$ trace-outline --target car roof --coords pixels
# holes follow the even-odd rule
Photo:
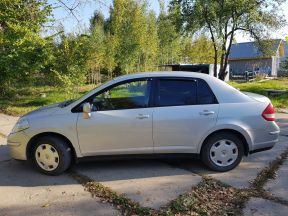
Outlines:
[[[147,72],[137,73],[121,76],[114,79],[115,81],[138,78],[153,77],[189,77],[207,79],[215,78],[211,76],[210,75],[201,73],[193,72],[175,71],[163,71],[161,72]]]

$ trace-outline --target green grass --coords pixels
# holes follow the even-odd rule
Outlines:
[[[93,88],[92,86],[87,86],[81,87],[78,93],[72,94],[67,93],[65,89],[48,86],[42,87],[29,87],[16,89],[9,97],[0,97],[0,112],[10,115],[19,116],[43,106],[52,104],[56,103],[75,98],[78,98]],[[46,97],[42,97],[41,94],[46,94]]]
[[[286,78],[281,78],[283,79],[272,80],[258,81],[243,83],[229,82],[229,84],[243,91],[251,92],[268,96],[266,91],[264,90],[268,89],[287,90],[288,92],[288,79]],[[280,108],[288,108],[288,93],[285,93],[285,94],[277,96],[269,96],[274,106],[279,109]]]
[[[8,97],[0,97],[0,112],[16,116],[22,115],[28,112],[43,106],[75,98],[78,98],[93,88],[92,86],[85,86],[81,87],[78,93],[74,94],[68,94],[66,90],[61,88],[57,88],[48,86],[42,87],[30,87],[15,89],[12,95]],[[266,95],[266,89],[271,89],[288,90],[288,79],[280,79],[278,80],[270,80],[259,82],[238,83],[234,82],[229,82],[229,84],[243,91],[253,92],[259,94]],[[273,104],[277,108],[288,108],[288,93],[278,96],[269,96]],[[122,96],[128,94],[127,92],[121,92],[116,92]],[[46,97],[41,97],[41,94],[46,94]]]

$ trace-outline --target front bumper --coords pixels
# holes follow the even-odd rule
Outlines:
[[[11,157],[18,160],[27,160],[26,149],[29,139],[27,135],[26,135],[24,131],[19,132],[15,133],[9,135],[7,139],[7,145],[8,145]]]

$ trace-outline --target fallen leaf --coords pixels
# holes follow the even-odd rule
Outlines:
[[[51,204],[47,203],[41,206],[42,208],[46,208],[50,206],[50,205]]]

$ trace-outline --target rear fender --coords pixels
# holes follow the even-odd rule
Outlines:
[[[198,146],[197,153],[200,153],[201,151],[201,149],[207,137],[213,133],[217,132],[218,131],[225,130],[229,130],[237,132],[241,134],[242,134],[246,141],[248,145],[248,152],[251,148],[252,150],[252,140],[251,135],[248,130],[246,130],[238,125],[234,124],[226,124],[222,125],[217,125],[206,133],[201,139],[200,143],[202,144]]]

